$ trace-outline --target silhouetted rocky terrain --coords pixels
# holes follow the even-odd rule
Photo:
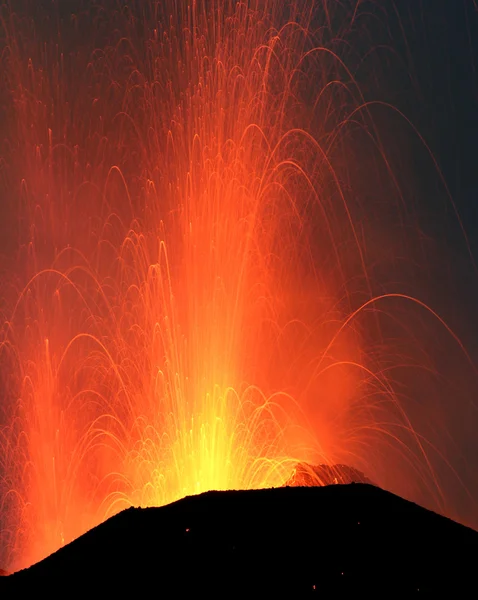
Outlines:
[[[253,491],[211,492],[187,498],[161,508],[127,509],[31,568],[0,579],[0,597],[5,598],[31,593],[66,597],[79,594],[136,595],[142,591],[160,598],[205,597],[265,597],[296,598],[305,596],[342,597],[348,592],[383,598],[418,596],[476,597],[478,587],[475,570],[478,559],[478,533],[369,484],[353,483],[323,487],[290,487]]]

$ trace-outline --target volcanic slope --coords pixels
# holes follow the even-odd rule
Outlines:
[[[290,487],[252,491],[210,492],[184,499],[160,508],[127,509],[32,567],[0,580],[0,595],[32,591],[51,594],[86,593],[107,589],[109,596],[131,589],[137,594],[143,590],[155,590],[154,597],[171,598],[205,594],[211,597],[239,597],[245,594],[296,598],[306,596],[365,592],[376,597],[447,594],[461,598],[477,596],[478,533],[370,484],[353,483],[316,487]]]

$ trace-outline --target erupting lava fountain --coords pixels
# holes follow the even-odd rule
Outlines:
[[[201,491],[281,486],[298,462],[354,465],[379,484],[450,514],[450,501],[439,475],[449,456],[426,427],[430,416],[411,402],[412,390],[443,388],[432,353],[437,344],[461,353],[457,337],[421,295],[429,250],[419,233],[407,170],[397,166],[395,145],[388,153],[380,123],[391,123],[419,142],[409,121],[388,103],[370,100],[382,73],[367,62],[388,35],[386,14],[373,15],[359,2],[259,0],[119,1],[52,3],[26,0],[1,7],[1,130],[2,240],[0,430],[1,565],[15,569],[33,563],[125,507],[160,505]],[[422,155],[434,166],[425,144]],[[449,466],[454,485],[460,476]]]

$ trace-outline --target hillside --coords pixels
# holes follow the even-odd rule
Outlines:
[[[369,484],[354,483],[322,487],[290,487],[252,491],[211,492],[187,498],[161,508],[127,509],[31,568],[0,580],[0,590],[31,591],[53,594],[70,592],[93,593],[100,588],[112,593],[123,592],[127,589],[154,591],[158,597],[181,597],[198,594],[232,597],[243,594],[300,597],[323,592],[339,594],[349,591],[378,595],[439,593],[460,594],[461,598],[478,594],[475,567],[478,557],[478,533]]]

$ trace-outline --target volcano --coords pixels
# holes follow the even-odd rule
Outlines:
[[[478,289],[474,236],[461,209],[460,161],[469,163],[473,188],[475,136],[467,153],[453,124],[466,96],[459,82],[475,71],[468,52],[450,62],[461,42],[429,47],[432,38],[449,39],[437,21],[450,22],[450,34],[456,35],[455,10],[434,7],[426,20],[418,0],[377,2],[312,0],[134,0],[19,0],[2,2],[0,32],[0,565],[12,572],[35,564],[31,572],[4,578],[9,583],[33,581],[39,573],[69,578],[62,592],[101,580],[122,593],[127,580],[173,597],[200,590],[225,594],[263,589],[265,593],[357,587],[362,580],[422,588],[423,581],[442,581],[463,542],[422,525],[429,517],[401,516],[401,507],[350,467],[325,465],[352,460],[378,483],[431,508],[478,526],[476,459],[478,357],[473,327]],[[438,558],[424,575],[414,570],[427,553]],[[197,495],[210,490],[272,490],[266,491]],[[468,15],[459,38],[473,39]],[[293,467],[303,460],[324,462],[317,467],[299,465],[288,482]],[[460,104],[445,106],[453,88]],[[167,508],[121,512],[131,506]],[[437,85],[427,76],[437,69]]]
[[[1,580],[0,592],[20,593],[32,591],[52,594],[58,592],[94,593],[107,589],[109,594],[133,589],[137,592],[154,589],[163,597],[187,597],[192,594],[227,597],[241,597],[245,594],[285,597],[298,597],[349,592],[401,596],[447,593],[464,598],[478,593],[475,568],[478,557],[478,536],[477,532],[368,483],[341,483],[327,486],[291,487],[246,491],[209,492],[186,498],[163,507],[125,510],[33,566]],[[355,480],[357,472],[345,469],[344,476]],[[314,467],[312,471],[325,474],[329,469]]]

